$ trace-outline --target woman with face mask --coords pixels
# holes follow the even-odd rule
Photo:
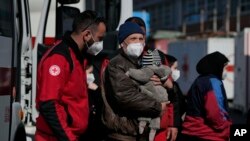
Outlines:
[[[187,109],[185,118],[182,126],[183,128],[182,132],[184,137],[183,136],[183,141],[229,141],[229,136],[231,121],[229,114],[226,93],[222,80],[223,71],[229,61],[228,58],[219,52],[214,52],[207,55],[200,60],[197,65],[196,69],[199,75],[193,83],[188,93],[187,98]]]
[[[165,56],[168,61],[169,67],[170,67],[172,72],[171,76],[173,81],[173,88],[168,90],[169,96],[169,98],[172,102],[173,100],[174,108],[174,119],[174,124],[178,129],[178,133],[176,141],[180,140],[181,132],[182,119],[186,110],[186,101],[185,97],[182,92],[177,82],[175,82],[179,79],[180,75],[180,70],[178,70],[178,63],[177,59],[173,56],[169,55],[165,55]]]

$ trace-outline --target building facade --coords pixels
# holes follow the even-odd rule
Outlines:
[[[152,32],[160,29],[169,30],[177,30],[192,34],[193,33],[211,32],[226,31],[239,31],[246,27],[250,27],[250,0],[173,0],[138,0],[134,0],[134,10],[137,11],[141,10],[145,10],[150,13],[151,20],[150,26]]]

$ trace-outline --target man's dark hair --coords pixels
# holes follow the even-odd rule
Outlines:
[[[142,21],[144,20],[139,17],[132,17],[128,18],[125,22],[132,22],[137,24],[141,27],[144,27],[146,30],[146,25],[144,21]]]
[[[87,29],[95,30],[96,28],[99,24],[99,23],[103,22],[105,25],[105,21],[104,17],[102,17],[98,16],[98,13],[94,11],[90,10],[87,10],[81,13],[76,16],[73,22],[72,28],[73,32],[79,33]]]

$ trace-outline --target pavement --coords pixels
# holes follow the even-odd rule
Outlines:
[[[247,117],[247,113],[243,113],[243,112],[239,110],[234,108],[233,103],[233,101],[228,101],[229,109],[229,114],[232,120],[233,124],[246,124]]]
[[[232,119],[233,124],[246,124],[246,121],[247,117],[246,113],[242,113],[241,111],[230,108],[229,113],[229,114]]]
[[[242,113],[241,111],[234,109],[232,107],[230,103],[229,106],[230,107],[232,108],[230,108],[229,109],[229,114],[232,120],[233,124],[246,124],[246,121],[247,117],[246,113]],[[27,137],[27,141],[34,141],[35,126],[26,126]],[[232,141],[234,141],[233,139]],[[241,141],[243,141],[242,139]]]
[[[230,141],[249,141],[250,139],[249,140],[250,134],[248,132],[248,131],[250,128],[249,129],[249,125],[246,124],[247,116],[247,114],[246,113],[242,113],[241,111],[230,108],[229,113],[232,119],[233,125],[231,126],[230,133]],[[244,132],[241,130],[247,131],[243,133]],[[236,133],[238,134],[235,134]]]

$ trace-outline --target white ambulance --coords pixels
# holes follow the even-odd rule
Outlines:
[[[37,58],[38,56],[38,47],[44,47],[47,45],[51,44],[56,40],[61,38],[65,31],[70,29],[73,18],[76,14],[87,9],[95,10],[103,16],[107,18],[108,24],[108,33],[106,34],[112,36],[121,23],[123,23],[128,17],[132,16],[133,4],[133,0],[107,0],[103,1],[95,0],[0,0],[0,64],[0,141],[19,141],[32,140],[35,130],[35,125],[37,114],[35,107],[36,87]],[[31,137],[26,138],[26,134]],[[115,48],[110,48],[114,50]]]

